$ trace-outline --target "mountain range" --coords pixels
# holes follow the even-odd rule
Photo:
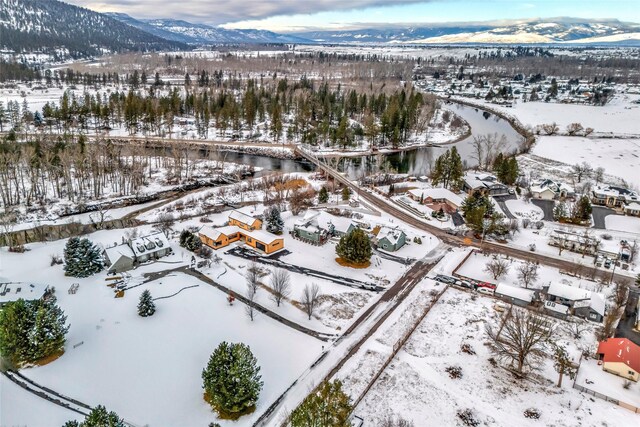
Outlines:
[[[351,30],[318,31],[297,33],[297,36],[309,39],[317,43],[376,43],[399,44],[468,44],[472,43],[483,44],[640,44],[640,24],[624,23],[617,20],[588,20],[562,17],[564,18],[530,20],[499,23],[438,24],[438,25],[379,29],[378,28]]]
[[[282,34],[264,30],[248,29],[228,29],[173,19],[137,19],[123,13],[100,13],[54,0],[0,0],[0,49],[21,53],[30,52],[48,53],[60,58],[69,57],[77,58],[124,51],[179,50],[214,44],[265,44],[269,43],[310,44],[314,43],[355,44],[371,43],[392,45],[463,44],[536,44],[621,45],[640,46],[640,25],[612,20],[590,20],[571,18],[540,19],[490,23],[436,24],[408,27],[347,30],[316,31]]]

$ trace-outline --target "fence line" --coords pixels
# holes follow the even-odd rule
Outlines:
[[[575,375],[573,383],[573,388],[585,393],[614,404],[636,413],[640,413],[640,408],[617,399],[612,398],[608,396],[585,387],[575,383],[576,382],[581,364],[582,356],[581,356],[578,364],[578,368]]]
[[[379,378],[406,343],[411,336],[422,322],[431,309],[438,302],[440,298],[448,288],[449,284],[446,284],[442,291],[439,292],[432,301],[418,317],[411,327],[410,327],[394,345],[391,353],[365,388],[354,402],[353,406],[354,410],[370,390]]]

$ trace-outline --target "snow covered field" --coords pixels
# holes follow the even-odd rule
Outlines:
[[[560,162],[571,164],[586,162],[594,169],[603,166],[606,174],[620,177],[636,188],[640,187],[640,147],[640,139],[616,139],[592,138],[561,136],[539,136],[533,148],[532,153],[538,156]],[[640,107],[635,113],[640,117]],[[640,119],[635,121],[640,123]]]
[[[594,399],[571,388],[571,379],[565,378],[562,389],[556,389],[557,375],[550,360],[546,360],[539,375],[534,375],[530,381],[517,381],[507,370],[489,364],[490,350],[485,344],[484,323],[497,323],[500,315],[492,309],[493,299],[450,288],[426,317],[400,352],[356,409],[355,413],[364,418],[368,425],[380,425],[389,415],[410,420],[417,426],[452,426],[463,425],[456,415],[458,411],[470,409],[475,419],[484,426],[589,426],[608,425],[629,426],[636,425],[638,416],[629,411],[599,399]],[[458,365],[462,371],[462,378],[451,379],[445,368]],[[523,412],[530,408],[536,408],[542,413],[539,420],[525,418]],[[476,354],[468,354],[461,351],[461,344],[469,344]],[[584,345],[592,345],[594,338],[588,331]],[[560,329],[558,336],[565,336]]]
[[[233,425],[249,425],[320,353],[322,342],[259,314],[253,323],[246,316],[242,304],[228,305],[225,294],[189,276],[173,274],[127,291],[124,299],[113,299],[113,290],[105,286],[104,273],[85,279],[65,278],[61,266],[50,267],[48,261],[49,253],[61,253],[65,240],[51,243],[29,245],[31,251],[25,254],[10,254],[3,249],[0,275],[1,279],[19,279],[56,285],[59,304],[69,317],[71,328],[67,338],[66,354],[47,366],[22,370],[23,374],[33,380],[91,405],[103,404],[136,425],[205,425],[217,418],[202,398],[200,373],[214,349],[222,340],[247,343],[257,357],[265,385],[255,413]],[[156,301],[158,310],[152,318],[139,318],[136,310],[139,294],[148,288],[154,297],[170,295],[187,286],[196,284],[200,286],[188,289],[174,297]],[[155,263],[135,270],[131,285],[142,281],[141,273],[173,268],[183,264],[181,250],[177,254],[162,260],[178,264]],[[3,414],[2,425],[40,425],[41,414],[29,412]],[[120,231],[103,231],[89,236],[96,241],[104,243],[119,239]],[[80,288],[76,295],[69,295],[66,291],[72,281],[80,283]]]
[[[509,116],[516,117],[522,124],[534,127],[555,122],[559,126],[561,134],[565,132],[567,126],[572,123],[581,123],[585,128],[590,127],[594,129],[594,135],[640,135],[640,122],[638,118],[640,114],[640,104],[636,103],[640,99],[640,95],[632,94],[617,93],[606,105],[602,106],[538,102],[515,102],[512,107],[505,107],[479,100],[474,100],[473,102],[498,110]]]

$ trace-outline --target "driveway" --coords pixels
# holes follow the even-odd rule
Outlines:
[[[628,303],[625,312],[624,318],[620,320],[615,333],[615,338],[626,338],[638,345],[640,345],[640,332],[634,331],[633,329],[635,325],[637,305],[639,294],[637,290],[629,293]]]
[[[599,206],[593,206],[592,209],[593,222],[594,222],[593,228],[598,229],[606,229],[605,222],[605,218],[609,215],[617,213],[612,209],[607,207]]]
[[[544,215],[543,220],[548,221],[554,221],[553,208],[554,210],[555,202],[552,200],[547,200],[531,198],[530,201],[536,206],[542,209]]]
[[[508,200],[515,200],[517,199],[516,195],[505,195],[501,196],[492,196],[493,198],[500,207],[503,212],[508,219],[516,219],[516,218],[509,210],[505,202]]]

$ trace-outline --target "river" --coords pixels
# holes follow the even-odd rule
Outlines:
[[[347,174],[350,178],[355,179],[369,174],[377,169],[378,165],[386,160],[396,173],[407,173],[413,175],[428,175],[436,158],[454,145],[457,149],[466,167],[474,167],[478,163],[473,157],[473,143],[474,137],[490,134],[497,134],[498,139],[505,135],[507,143],[502,151],[511,153],[519,149],[524,140],[522,136],[515,131],[509,122],[489,112],[476,108],[451,102],[444,105],[452,111],[468,122],[471,128],[471,134],[466,138],[453,144],[446,144],[439,146],[420,147],[415,149],[388,154],[371,155],[359,157],[344,158],[340,161],[339,169]]]
[[[504,152],[512,152],[518,149],[523,141],[522,136],[518,134],[506,120],[486,111],[456,103],[450,102],[444,105],[468,122],[471,127],[471,134],[467,138],[452,144],[444,144],[440,146],[431,146],[387,154],[382,154],[343,158],[338,165],[338,169],[346,173],[348,177],[355,179],[379,170],[378,165],[386,161],[398,173],[406,173],[419,176],[429,174],[431,166],[437,157],[447,149],[455,145],[466,167],[472,167],[477,163],[473,156],[473,148],[472,144],[474,137],[489,134],[497,134],[499,139],[504,135],[507,141]],[[314,171],[314,167],[310,162],[288,159],[282,159],[240,152],[209,150],[200,149],[199,154],[201,158],[208,157],[209,159],[253,166],[261,169],[255,172],[255,176],[259,177],[276,171],[285,173]]]

